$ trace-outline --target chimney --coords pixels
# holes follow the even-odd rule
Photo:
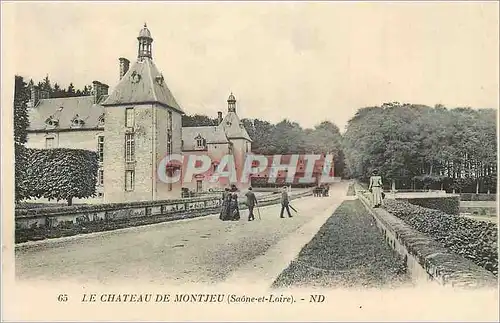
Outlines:
[[[103,95],[108,95],[108,92],[109,86],[98,81],[93,81],[94,102],[97,104],[101,99]]]
[[[30,87],[31,92],[30,105],[32,108],[36,107],[39,101],[40,92],[39,91],[35,85],[31,85],[31,89]]]
[[[219,125],[222,121],[223,120],[222,113],[220,110],[218,113],[218,123]]]
[[[121,57],[119,59],[120,78],[120,81],[127,72],[129,70],[130,62],[128,59]]]

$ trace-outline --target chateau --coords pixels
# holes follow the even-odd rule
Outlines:
[[[231,153],[237,161],[242,161],[251,150],[252,141],[236,112],[236,100],[232,92],[227,101],[227,114],[218,113],[218,125],[202,127],[182,127],[183,110],[169,89],[162,74],[153,61],[153,39],[149,30],[145,24],[138,37],[138,59],[132,64],[127,58],[119,58],[119,81],[109,94],[109,86],[98,81],[93,81],[93,95],[89,96],[62,98],[48,98],[47,94],[32,86],[29,113],[30,125],[28,129],[28,138],[27,147],[40,149],[67,148],[93,150],[98,152],[99,164],[96,199],[88,199],[88,202],[107,203],[134,201],[161,200],[179,198],[183,187],[200,192],[214,187],[227,185],[227,183],[210,183],[202,178],[197,178],[189,183],[164,183],[158,179],[157,168],[164,156],[174,154],[207,154],[215,158]]]

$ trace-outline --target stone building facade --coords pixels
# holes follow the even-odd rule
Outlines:
[[[236,98],[231,94],[228,100],[228,111],[225,117],[219,112],[219,125],[209,127],[182,127],[182,116],[184,112],[169,89],[162,74],[153,62],[153,37],[145,24],[138,37],[138,58],[133,64],[126,58],[119,58],[120,80],[109,94],[109,86],[98,81],[93,81],[93,95],[67,98],[51,98],[33,86],[31,90],[27,147],[44,149],[59,148],[77,148],[97,151],[99,156],[99,167],[96,197],[74,202],[107,203],[133,201],[162,200],[180,197],[182,186],[197,191],[204,191],[214,186],[227,185],[223,183],[208,185],[199,179],[190,183],[163,183],[156,174],[164,156],[170,154],[206,154],[220,156],[231,152],[236,160],[242,160],[247,153],[251,151],[251,139],[236,113]]]
[[[183,153],[186,157],[190,155],[208,155],[213,163],[211,168],[207,172],[197,175],[192,181],[184,183],[183,186],[197,192],[213,189],[221,190],[231,184],[228,178],[222,178],[214,183],[210,181],[212,175],[213,175],[218,164],[225,155],[231,155],[234,160],[237,175],[241,173],[244,161],[247,155],[251,153],[251,147],[252,141],[242,122],[236,112],[236,97],[231,93],[227,101],[228,106],[227,113],[223,118],[222,112],[218,113],[218,126],[194,127],[183,127]],[[249,186],[249,183],[242,183],[238,180],[238,188],[244,190]]]

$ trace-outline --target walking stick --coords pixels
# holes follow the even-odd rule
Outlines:
[[[287,205],[291,208],[291,209],[297,213],[299,212],[290,204]]]
[[[258,206],[257,205],[258,217],[259,215],[259,220],[261,220],[260,210]]]

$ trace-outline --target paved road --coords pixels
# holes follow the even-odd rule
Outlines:
[[[111,284],[128,279],[137,279],[145,283],[165,284],[180,283],[222,283],[241,268],[247,265],[284,239],[293,243],[293,234],[300,235],[300,230],[331,207],[334,202],[343,198],[347,190],[347,183],[336,183],[330,191],[332,198],[308,197],[292,201],[292,205],[300,212],[292,218],[279,219],[279,206],[275,205],[261,208],[262,220],[247,222],[247,211],[242,211],[242,219],[237,222],[222,222],[215,216],[160,224],[102,233],[87,237],[81,237],[60,243],[49,243],[21,249],[16,251],[16,272],[18,279],[55,280],[66,279],[80,283],[90,283]]]

